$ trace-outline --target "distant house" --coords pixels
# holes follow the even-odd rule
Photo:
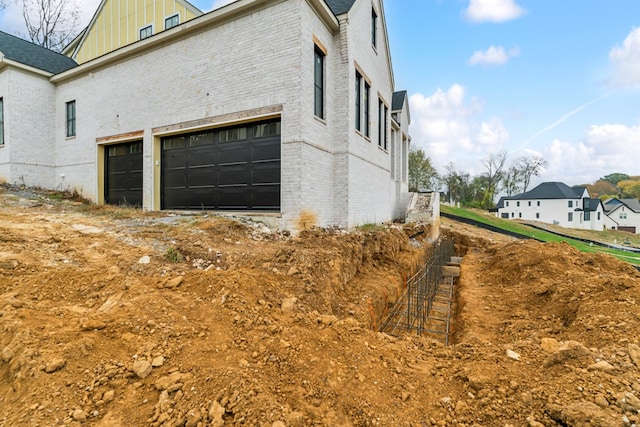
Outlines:
[[[497,206],[497,216],[506,219],[515,219],[537,221],[561,226],[567,228],[602,230],[604,222],[604,210],[601,200],[590,198],[587,188],[582,187],[572,188],[561,182],[545,182],[527,192],[513,196],[501,198]]]
[[[610,229],[625,231],[636,234],[640,234],[640,201],[637,199],[624,199],[612,198],[604,201],[603,203],[606,216],[604,226]]]
[[[302,218],[316,218],[315,225],[350,227],[404,217],[409,196],[407,182],[410,116],[407,93],[396,91],[382,0],[238,0],[201,16],[186,0],[103,0],[86,30],[65,50],[69,58],[0,32],[0,180],[53,189],[74,190],[96,203],[139,205],[148,210],[211,210],[256,215],[282,228],[294,229]]]

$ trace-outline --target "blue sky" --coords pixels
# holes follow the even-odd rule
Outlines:
[[[452,161],[457,170],[476,175],[483,172],[482,160],[495,153],[506,151],[511,162],[524,155],[542,155],[550,164],[536,182],[560,180],[570,185],[590,183],[614,171],[640,176],[640,15],[640,0],[384,0],[385,12],[397,90],[406,89],[410,96],[412,146],[424,149],[440,172]],[[16,6],[10,3],[0,17],[0,29],[9,32],[19,30],[22,19]],[[231,2],[227,0],[194,0],[194,4],[205,12]],[[78,0],[86,24],[100,0]]]

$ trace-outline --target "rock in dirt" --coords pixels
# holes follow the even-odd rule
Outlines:
[[[606,361],[599,361],[599,362],[592,364],[588,366],[588,369],[592,371],[598,371],[610,373],[614,371],[615,369],[611,364]]]
[[[134,362],[132,366],[132,370],[139,378],[143,379],[147,377],[151,372],[152,371],[152,367],[150,363],[148,361],[144,360],[139,360],[135,362]]]
[[[548,415],[555,421],[562,425],[571,426],[587,426],[591,425],[598,426],[609,426],[620,425],[619,420],[607,414],[597,405],[591,402],[579,402],[566,405],[558,405],[554,404],[548,405],[547,410]]]
[[[629,355],[632,360],[636,365],[636,366],[640,368],[640,346],[639,346],[635,344],[629,344],[628,347],[628,351]]]
[[[287,298],[284,298],[281,304],[281,310],[286,313],[290,313],[295,311],[297,302],[298,301],[296,297],[291,297]]]
[[[514,351],[508,349],[506,352],[507,357],[508,357],[515,360],[520,360],[520,354]]]
[[[80,409],[75,409],[72,414],[72,418],[76,421],[81,422],[81,423],[87,420],[87,413]]]
[[[165,360],[163,356],[157,356],[152,360],[151,365],[154,368],[160,367],[164,365],[164,362]]]
[[[201,420],[202,416],[199,410],[195,409],[190,411],[189,411],[186,416],[186,420],[185,427],[197,427]]]
[[[46,362],[44,370],[47,373],[52,373],[57,371],[63,368],[66,364],[66,360],[59,358],[55,358],[51,360],[47,362]]]
[[[542,349],[549,353],[555,353],[559,350],[560,346],[560,344],[556,339],[552,338],[542,338],[541,341],[541,345]]]
[[[107,324],[103,321],[99,319],[93,318],[83,318],[80,322],[81,329],[86,331],[95,330],[101,330],[105,328]]]
[[[222,427],[224,424],[223,415],[225,414],[225,410],[218,401],[214,401],[211,406],[208,412],[208,416],[211,427]]]
[[[591,353],[585,346],[578,342],[570,340],[562,343],[556,352],[551,355],[545,362],[545,367],[549,367],[557,364],[561,364],[567,361],[572,359],[576,359],[587,356],[591,355]]]
[[[184,276],[178,276],[171,279],[164,283],[163,287],[168,289],[172,289],[178,287],[182,284],[184,280]]]
[[[628,392],[621,395],[618,399],[618,406],[623,410],[629,412],[635,412],[640,413],[640,399],[633,394]]]
[[[144,255],[146,256],[141,257],[138,262],[140,264],[149,264],[150,262],[151,261],[149,256],[148,255]]]

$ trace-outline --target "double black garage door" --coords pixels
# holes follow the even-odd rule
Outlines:
[[[249,210],[280,211],[280,179],[281,171],[280,120],[270,121],[243,125],[163,138],[162,142],[161,209],[172,209]]]
[[[162,138],[161,146],[161,209],[249,210],[280,211],[280,177],[281,173],[280,120],[262,122]],[[137,141],[108,146],[105,151],[106,162],[105,197],[106,203],[142,206],[143,165],[142,141]]]

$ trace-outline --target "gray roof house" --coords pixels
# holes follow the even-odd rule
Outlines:
[[[602,202],[598,199],[591,199],[586,188],[582,187],[572,187],[560,182],[544,182],[529,191],[510,197],[502,197],[496,206],[497,216],[502,218],[535,221],[558,225],[568,228],[603,230],[604,212]]]
[[[607,228],[630,232],[636,234],[640,234],[640,200],[636,199],[624,199],[612,198],[604,201],[603,203],[606,216],[605,225]]]
[[[152,210],[202,210],[232,212],[256,217],[283,229],[295,230],[300,224],[349,227],[404,218],[408,200],[409,104],[406,92],[395,88],[383,0],[240,0],[188,20],[172,9],[158,19],[164,26],[150,31],[126,30],[136,39],[103,52],[104,42],[77,61],[4,33],[0,34],[0,181],[73,191],[98,204],[129,204]],[[101,14],[124,14],[95,19],[67,51],[78,52],[99,39],[103,22],[134,22],[135,5],[148,5],[148,0],[127,0],[131,8],[104,7]]]

